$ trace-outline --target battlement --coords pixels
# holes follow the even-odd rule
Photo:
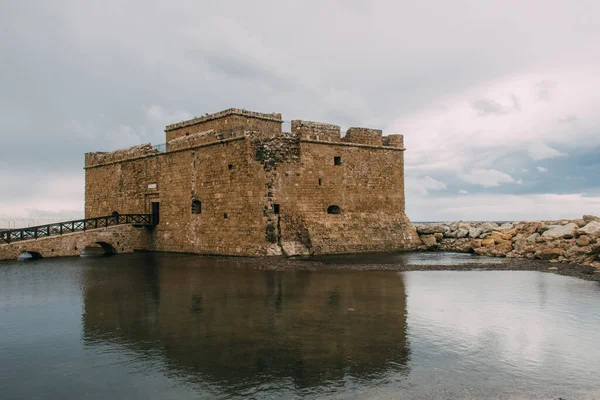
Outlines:
[[[256,131],[266,135],[271,135],[281,133],[281,125],[283,121],[280,113],[260,113],[242,109],[233,108],[185,121],[169,125],[165,129],[167,143],[178,137],[187,136],[200,132],[214,130],[218,132],[244,129]]]
[[[230,108],[216,113],[210,114],[200,117],[196,117],[193,119],[169,125],[165,129],[166,132],[173,130],[182,128],[226,117],[235,115],[267,121],[283,123],[280,113],[265,113],[255,112],[247,110],[234,108]]]
[[[390,135],[382,137],[382,142],[383,146],[402,148],[404,148],[404,139],[403,135],[399,134],[390,134]]]
[[[160,152],[149,143],[145,144],[139,145],[111,152],[91,152],[85,154],[85,166],[86,168],[98,165],[120,162],[127,160],[156,155]]]
[[[310,121],[296,120],[291,120],[291,131],[299,136],[300,139],[325,141],[334,142],[340,142],[341,130],[340,126],[326,123],[322,123]]]
[[[326,123],[298,120],[291,120],[291,132],[297,134],[300,140],[305,140],[329,142],[335,143],[356,144],[380,147],[384,146],[391,147],[403,148],[403,136],[395,134],[383,137],[381,130],[366,128],[351,127],[347,130],[346,134],[342,139],[340,126]]]
[[[382,146],[382,131],[377,129],[361,128],[353,127],[348,129],[346,134],[342,140],[343,142],[350,143],[355,143],[376,146]]]

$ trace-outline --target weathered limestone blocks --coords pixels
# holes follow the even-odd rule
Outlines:
[[[302,139],[315,140],[333,142],[340,142],[341,130],[340,126],[332,124],[322,123],[310,121],[296,120],[291,120],[291,132],[297,134]]]
[[[311,255],[383,251],[416,250],[421,243],[417,233],[404,213],[393,215],[366,213],[345,213],[337,215],[311,216],[306,217],[306,228],[309,241],[305,244]],[[287,254],[285,247],[283,252]]]
[[[310,251],[307,248],[302,242],[298,241],[287,241],[281,243],[281,247],[283,254],[289,257],[294,256],[306,256],[310,255]]]
[[[215,130],[210,130],[206,131],[200,132],[184,136],[178,137],[171,140],[167,143],[167,150],[172,151],[199,146],[199,145],[225,139],[225,135],[218,135]],[[232,137],[230,133],[227,138]]]
[[[125,160],[138,158],[151,155],[157,154],[158,150],[153,147],[150,143],[134,146],[132,147],[111,152],[93,152],[85,154],[85,166],[87,167],[111,163],[120,162]]]
[[[600,272],[600,218],[594,216],[586,215],[581,219],[571,220],[521,222],[507,222],[500,224],[493,222],[456,222],[444,223],[416,224],[415,227],[423,243],[420,249],[427,250],[436,250],[470,252],[480,255],[501,257],[539,259],[557,262],[567,262],[595,266]]]
[[[381,130],[365,128],[359,128],[353,127],[348,129],[346,134],[342,140],[343,142],[352,143],[362,144],[376,146],[383,146],[382,132]]]
[[[167,143],[173,139],[209,130],[214,130],[221,134],[225,134],[243,129],[256,131],[260,135],[269,135],[281,133],[281,125],[283,121],[280,113],[263,113],[240,109],[232,108],[223,111],[194,118],[193,119],[169,125],[165,129]]]
[[[403,135],[399,134],[391,134],[382,138],[382,142],[384,146],[395,147],[400,148],[404,148],[404,140]]]

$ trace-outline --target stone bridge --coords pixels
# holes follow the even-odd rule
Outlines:
[[[24,253],[29,253],[35,258],[74,256],[80,256],[84,250],[101,250],[108,254],[129,253],[136,250],[149,248],[150,234],[147,229],[129,224],[122,224],[78,232],[27,240],[18,241],[11,243],[0,244],[0,260],[15,260]]]

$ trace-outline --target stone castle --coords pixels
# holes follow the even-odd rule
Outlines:
[[[313,255],[414,249],[422,243],[405,213],[403,135],[382,136],[382,130],[350,127],[342,138],[340,126],[299,120],[291,121],[291,132],[282,132],[282,114],[267,114],[238,109],[228,110],[166,126],[166,146],[154,147],[148,144],[111,152],[88,153],[85,157],[86,188],[85,199],[86,218],[113,214],[153,213],[158,222],[144,242],[144,250],[244,256],[277,255]]]

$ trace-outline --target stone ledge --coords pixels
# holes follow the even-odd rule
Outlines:
[[[355,147],[365,148],[372,149],[379,149],[397,151],[405,151],[406,149],[404,148],[385,146],[368,145],[355,143],[343,142],[339,142],[321,141],[309,139],[300,139],[300,143],[308,143],[328,145],[336,146]]]
[[[84,167],[84,169],[89,169],[126,162],[138,160],[146,158],[163,156],[189,150],[213,146],[220,144],[223,144],[240,140],[244,140],[247,138],[244,136],[220,140],[219,140],[187,147],[177,149],[163,153],[158,153],[145,155],[122,160],[109,162],[105,163],[92,165]]]
[[[269,113],[271,114],[255,112],[247,110],[234,108],[231,108],[226,110],[200,117],[197,117],[190,120],[184,121],[166,126],[165,131],[166,132],[182,128],[187,127],[228,116],[235,115],[248,117],[266,121],[284,123],[281,118],[281,114],[277,113]]]

